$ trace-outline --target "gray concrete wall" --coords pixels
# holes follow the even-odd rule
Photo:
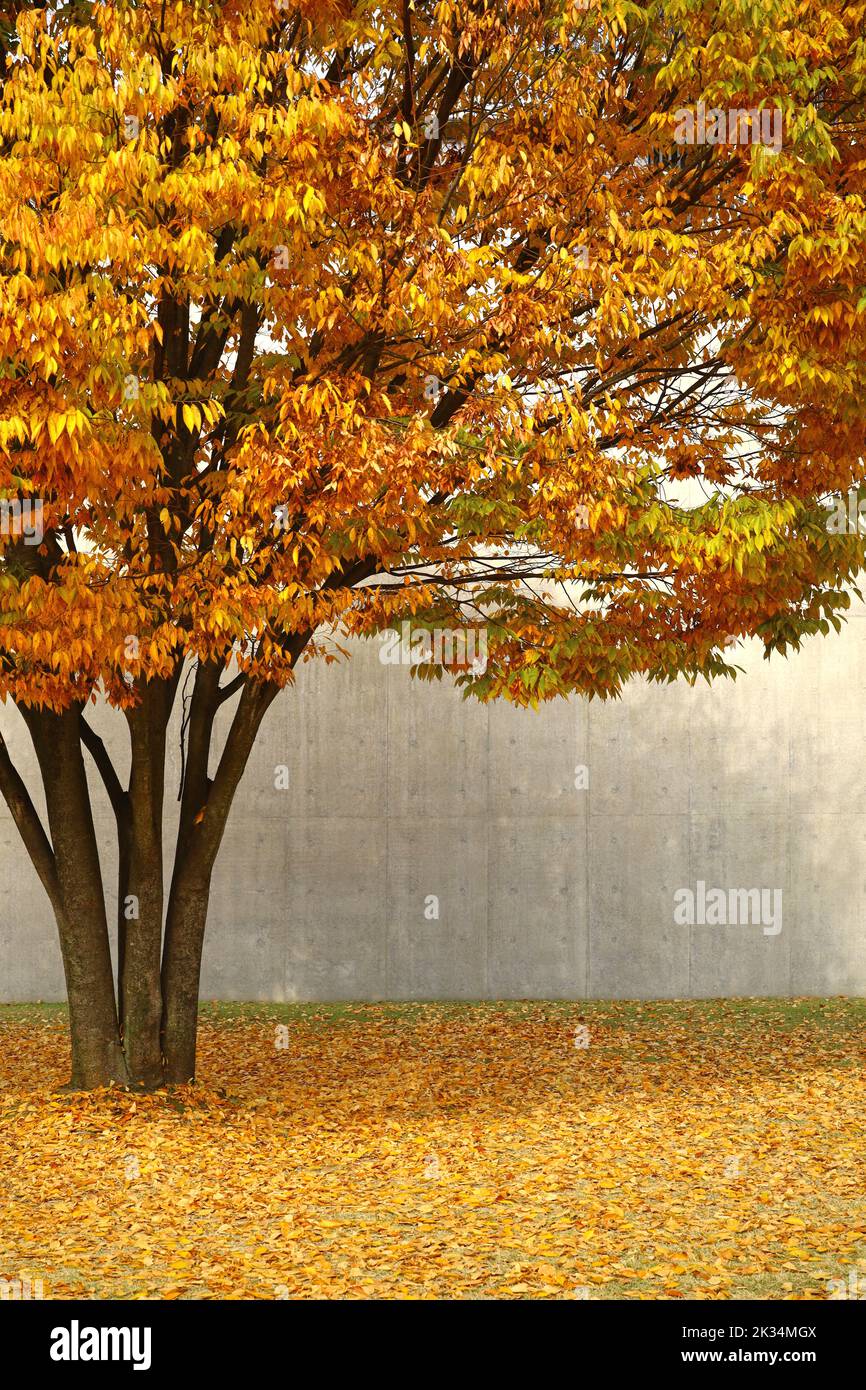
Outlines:
[[[866,780],[863,769],[866,614],[858,608],[842,635],[812,641],[798,657],[764,663],[756,643],[738,649],[749,675],[709,688],[632,686],[618,703],[561,702],[536,712],[464,702],[451,685],[413,682],[404,668],[380,664],[378,642],[361,645],[350,664],[302,666],[295,689],[283,694],[270,712],[233,812],[215,879],[201,991],[207,998],[288,1000],[561,997],[696,997],[742,995],[863,994],[866,987]],[[47,904],[4,805],[0,804],[0,999],[54,999],[64,996],[60,956]],[[673,894],[700,881],[719,888],[780,888],[783,895],[782,930],[771,935],[760,925],[677,925]],[[0,728],[34,789],[33,763],[18,712],[0,706]],[[107,884],[114,882],[111,812],[94,779]],[[94,719],[114,750],[123,749],[121,717],[103,709]],[[172,804],[178,776],[175,733],[168,787]],[[275,768],[288,768],[288,790],[275,789]],[[580,765],[588,769],[589,788],[575,786]]]

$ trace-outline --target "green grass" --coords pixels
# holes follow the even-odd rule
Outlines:
[[[300,1022],[309,1025],[337,1026],[384,1021],[414,1025],[431,1013],[460,1015],[481,1014],[531,1015],[535,1019],[579,1019],[615,1022],[618,1027],[646,1030],[689,1021],[703,1029],[725,1025],[744,1029],[754,1024],[787,1030],[805,1025],[847,1031],[859,1022],[866,1024],[866,998],[836,996],[792,999],[764,998],[641,1001],[627,1000],[380,1001],[333,1001],[294,1003],[263,1001],[200,1001],[200,1020],[214,1023],[247,1022]],[[66,1023],[68,1011],[66,1003],[33,1001],[0,1004],[0,1027],[5,1023]]]
[[[847,1034],[859,1024],[866,1025],[866,999],[841,997],[830,998],[767,999],[731,999],[651,1001],[571,1000],[532,1001],[520,1000],[491,1001],[290,1003],[203,1001],[200,1010],[201,1021],[224,1022],[300,1023],[330,1028],[382,1022],[413,1027],[429,1016],[479,1017],[490,1016],[522,1017],[538,1022],[554,1021],[612,1024],[618,1028],[664,1035],[667,1027],[688,1024],[698,1032],[711,1032],[721,1026],[735,1031],[753,1028],[785,1032],[810,1026],[831,1034]]]

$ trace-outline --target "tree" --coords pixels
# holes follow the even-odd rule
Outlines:
[[[280,0],[82,4],[6,5],[0,13],[0,691],[25,718],[44,785],[47,827],[0,740],[0,787],[56,914],[68,987],[75,1085],[184,1083],[194,1076],[198,984],[210,879],[236,788],[266,712],[302,659],[339,660],[341,634],[478,629],[487,659],[472,665],[436,648],[416,674],[454,677],[471,696],[530,705],[562,695],[615,696],[626,680],[732,676],[730,639],[759,634],[769,656],[840,623],[864,550],[856,525],[827,529],[827,497],[860,493],[866,390],[866,188],[864,4],[827,0],[651,0],[395,0],[377,5]],[[93,759],[115,812],[120,863],[117,991],[84,755]],[[185,671],[191,674],[180,820],[173,866],[163,882],[162,833],[166,728]],[[125,787],[87,716],[97,694],[123,713],[132,757]],[[213,747],[216,711],[235,701],[225,744]]]

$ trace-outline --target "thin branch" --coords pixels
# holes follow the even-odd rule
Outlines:
[[[82,715],[80,719],[80,733],[81,741],[90,753],[103,781],[119,825],[124,823],[129,814],[129,803],[128,794],[123,788],[102,738],[95,732]]]
[[[61,896],[54,851],[24,782],[11,760],[5,741],[0,733],[0,790],[8,806],[31,860],[55,910],[61,910]]]
[[[218,703],[220,705],[229,699],[239,690],[243,687],[248,678],[248,672],[242,671],[236,676],[225,686],[220,689],[218,696]]]

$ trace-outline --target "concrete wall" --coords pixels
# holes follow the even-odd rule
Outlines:
[[[381,665],[378,643],[366,644],[343,666],[307,665],[271,710],[232,815],[215,879],[202,989],[206,997],[285,1000],[862,994],[866,988],[866,782],[863,757],[866,614],[858,607],[842,635],[812,641],[797,658],[763,662],[755,643],[739,650],[749,675],[711,688],[632,686],[618,704],[556,703],[537,713],[464,703],[451,685],[413,682],[405,668]],[[4,805],[0,802],[0,999],[53,999],[64,995],[60,955],[46,901]],[[699,881],[711,888],[780,888],[783,895],[782,930],[771,936],[760,924],[692,927],[674,922],[674,893]],[[15,709],[0,707],[0,725],[18,763],[36,787],[23,727]],[[123,748],[121,716],[100,710],[95,721],[114,749]],[[110,847],[113,818],[97,788],[98,826]],[[178,771],[175,733],[168,785],[172,810]],[[275,767],[288,768],[288,790],[275,789]],[[588,768],[589,788],[575,786],[579,766]],[[105,856],[106,882],[115,881],[111,850]]]

